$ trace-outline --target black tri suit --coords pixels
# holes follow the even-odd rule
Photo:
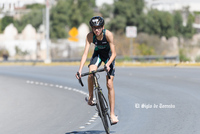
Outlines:
[[[109,42],[107,41],[105,33],[106,33],[106,29],[103,29],[103,38],[102,40],[98,40],[95,34],[93,32],[93,42],[95,45],[95,47],[93,55],[90,61],[89,67],[91,65],[96,65],[98,67],[101,65],[102,61],[106,64],[110,58],[111,56],[111,52]],[[109,74],[113,76],[114,76],[115,72],[115,59],[110,65],[110,69]]]

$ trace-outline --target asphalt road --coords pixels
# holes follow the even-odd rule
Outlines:
[[[88,106],[84,100],[87,95],[87,78],[82,78],[85,86],[81,87],[75,77],[78,66],[56,66],[52,67],[44,66],[0,66],[0,134],[70,134],[74,133],[83,134],[105,134],[104,130],[100,120],[96,113],[95,107]],[[200,69],[192,67],[183,68],[173,67],[116,67],[116,76],[114,81],[116,97],[116,107],[115,111],[119,118],[120,122],[116,125],[110,127],[111,133],[116,134],[200,134],[200,102]],[[99,81],[101,86],[104,90],[104,94],[107,95],[105,83],[105,73],[101,73]],[[86,66],[83,71],[87,71]]]

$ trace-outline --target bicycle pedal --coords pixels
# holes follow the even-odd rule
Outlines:
[[[96,102],[92,101],[92,104],[89,106],[95,106],[96,104]],[[85,101],[88,103],[89,99],[88,101],[88,97],[85,97]],[[88,104],[88,105],[89,105],[90,104]]]

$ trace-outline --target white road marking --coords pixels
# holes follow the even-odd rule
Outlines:
[[[55,85],[56,88],[66,89],[70,91],[71,90],[78,93],[82,94],[86,96],[89,96],[89,94],[83,91],[78,89],[65,86],[65,87],[61,85]],[[43,86],[47,86],[54,87],[54,84],[45,83],[41,82],[36,82],[28,80],[25,82],[29,84],[34,84]],[[90,122],[95,122],[95,120],[98,116],[98,113],[94,113],[96,114],[92,116],[94,117],[90,118],[92,119],[90,120],[86,123],[86,125],[90,125],[92,123]],[[78,128],[82,129],[86,127],[85,126],[81,126]],[[94,100],[96,100],[95,97]]]
[[[82,129],[86,127],[85,126],[81,126],[78,128]]]
[[[88,122],[87,121],[86,125],[90,125],[92,123]]]

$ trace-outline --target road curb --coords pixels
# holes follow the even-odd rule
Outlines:
[[[127,67],[191,67],[189,66],[194,67],[200,67],[200,63],[164,63],[160,62],[152,63],[133,62],[116,62],[116,66]],[[80,64],[80,62],[54,62],[50,63],[38,62],[0,62],[0,66],[79,66]],[[86,62],[85,65],[86,66],[90,63],[88,62]]]

